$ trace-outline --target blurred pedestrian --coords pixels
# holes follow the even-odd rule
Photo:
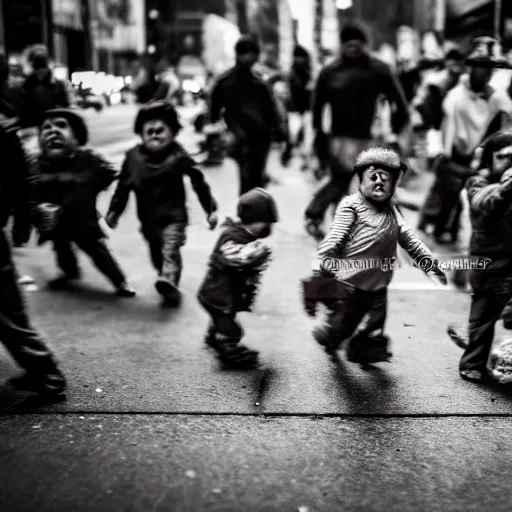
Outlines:
[[[28,155],[39,154],[39,129],[44,119],[44,115],[47,110],[59,107],[66,108],[72,106],[74,102],[69,84],[55,77],[50,66],[48,50],[45,45],[34,45],[28,52],[28,61],[32,70],[25,80],[21,88],[22,109],[20,114],[24,147]]]
[[[41,232],[40,244],[47,240],[52,241],[58,265],[63,274],[49,283],[51,288],[57,290],[66,288],[81,276],[73,245],[77,246],[91,258],[95,265],[115,287],[118,297],[135,297],[135,291],[128,285],[125,275],[112,255],[105,241],[106,235],[99,223],[100,217],[96,205],[98,195],[109,187],[118,175],[112,165],[99,155],[83,147],[87,144],[88,132],[83,118],[71,109],[52,109],[45,111],[40,131],[41,154],[32,158],[34,176],[32,190],[34,201],[38,204],[39,222],[35,225]]]
[[[237,208],[238,220],[227,219],[223,226],[223,230],[211,254],[207,272],[198,293],[198,300],[211,317],[210,325],[205,342],[218,352],[219,359],[228,366],[234,368],[250,368],[257,365],[258,352],[239,344],[245,334],[236,317],[239,312],[251,311],[260,287],[262,275],[269,263],[271,253],[270,248],[261,241],[271,234],[273,224],[278,222],[277,206],[272,196],[262,188],[254,188],[240,197]]]
[[[9,65],[7,55],[0,49],[0,113],[3,117],[3,128],[15,134],[20,130],[20,99],[19,88],[13,87],[10,82],[9,78]],[[13,218],[12,235],[12,240],[15,247],[21,247],[27,243],[30,237],[30,231],[29,224],[27,227],[26,209],[22,204],[20,209],[15,204],[12,214]],[[8,168],[11,173],[24,172],[20,170],[15,166],[20,165],[21,160],[9,161]],[[25,162],[21,165],[25,166]]]
[[[486,378],[486,366],[494,336],[495,324],[503,313],[504,325],[509,328],[512,292],[512,133],[498,132],[485,143],[481,160],[487,168],[468,180],[466,184],[470,208],[472,231],[470,252],[473,257],[479,258],[482,262],[487,258],[487,263],[471,271],[470,280],[473,291],[469,319],[469,341],[459,364],[460,375],[463,379],[479,383]],[[450,327],[452,338],[456,328]]]
[[[474,49],[465,64],[470,68],[469,74],[462,77],[459,84],[448,93],[443,103],[444,116],[442,129],[443,143],[443,154],[436,164],[436,180],[434,187],[440,196],[439,207],[435,220],[434,237],[439,244],[454,243],[458,240],[462,204],[459,197],[468,178],[474,174],[471,164],[474,152],[483,139],[493,131],[500,129],[502,117],[512,116],[512,101],[505,91],[498,91],[489,86],[494,70],[500,68],[510,68],[507,59],[501,56],[501,48],[498,42],[490,37],[474,39]]]
[[[214,124],[220,122],[222,109],[224,112],[224,118],[228,128],[234,136],[232,155],[239,167],[240,179],[240,195],[256,187],[265,187],[267,182],[265,170],[273,136],[282,141],[284,137],[281,131],[281,122],[277,106],[270,87],[252,71],[253,65],[257,62],[260,50],[258,44],[250,38],[243,37],[236,43],[236,65],[218,79],[212,91],[210,103],[209,121]]]
[[[0,149],[2,156],[11,166],[1,165],[0,170],[0,340],[19,366],[26,371],[23,375],[10,380],[10,384],[17,390],[36,393],[46,398],[62,398],[67,383],[52,353],[39,333],[31,326],[22,295],[17,283],[17,273],[12,259],[11,250],[4,229],[10,212],[15,208],[23,213],[22,217],[27,220],[25,226],[30,227],[29,219],[31,212],[29,196],[29,174],[25,156],[16,132],[4,127],[5,116],[0,116]],[[12,172],[11,164],[17,171]]]
[[[135,123],[135,132],[142,138],[142,143],[127,152],[117,187],[112,199],[106,220],[111,229],[116,227],[119,219],[126,207],[131,190],[135,193],[137,200],[137,211],[143,234],[147,242],[153,264],[158,273],[158,279],[155,285],[163,300],[162,305],[172,307],[178,306],[180,302],[179,284],[182,271],[182,260],[180,251],[186,240],[186,230],[188,223],[184,177],[188,176],[206,214],[211,230],[215,227],[217,220],[217,205],[202,172],[195,166],[195,162],[175,140],[181,128],[175,107],[168,101],[151,102],[139,111]]]
[[[313,127],[317,134],[317,140],[322,140],[324,107],[329,106],[331,113],[331,132],[328,138],[330,181],[315,194],[305,212],[306,228],[309,233],[316,238],[322,238],[324,234],[320,227],[324,219],[325,213],[330,206],[336,206],[349,189],[353,174],[352,170],[357,154],[373,145],[371,132],[378,99],[382,96],[386,97],[396,110],[392,120],[393,138],[386,142],[396,142],[397,136],[405,126],[409,118],[407,102],[400,84],[387,65],[379,60],[369,55],[367,48],[367,35],[357,24],[347,24],[341,31],[342,48],[340,57],[321,71],[315,87],[313,103]]]

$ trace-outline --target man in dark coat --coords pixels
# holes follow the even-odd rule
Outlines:
[[[235,138],[233,157],[239,165],[240,175],[240,196],[255,187],[264,187],[266,180],[265,169],[273,135],[277,135],[282,139],[280,116],[270,87],[252,71],[252,67],[257,61],[259,53],[259,46],[251,39],[243,36],[236,45],[236,66],[221,76],[214,86],[211,94],[210,113],[210,122],[214,124],[219,122],[222,110],[228,128],[233,134]]]
[[[27,314],[22,294],[17,284],[17,275],[12,258],[10,247],[3,229],[13,206],[19,210],[24,209],[25,226],[29,226],[30,209],[29,204],[28,168],[20,142],[15,132],[4,127],[5,117],[0,117],[0,148],[3,158],[17,168],[17,172],[11,172],[11,167],[5,166],[0,167],[0,229],[0,280],[0,340],[17,363],[25,370],[25,374],[10,381],[11,385],[17,390],[37,393],[46,397],[62,397],[66,384],[65,379],[58,367],[53,355],[38,332],[33,329]]]

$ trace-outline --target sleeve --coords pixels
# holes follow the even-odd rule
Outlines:
[[[221,84],[218,80],[214,85],[211,92],[210,96],[209,109],[209,119],[210,123],[218,123],[221,117],[221,112],[224,106],[223,103]]]
[[[240,244],[233,241],[227,241],[219,247],[218,257],[223,264],[228,267],[244,269],[251,268],[258,268],[267,261],[270,256],[270,249],[259,240],[255,240],[246,244]]]
[[[111,163],[100,155],[92,151],[89,151],[92,160],[91,165],[95,170],[95,186],[98,193],[104,191],[115,181],[118,176],[118,173],[112,163]]]
[[[402,87],[397,77],[386,67],[383,77],[383,89],[382,91],[390,103],[391,103],[395,106],[396,110],[393,115],[392,120],[392,128],[394,133],[397,134],[401,132],[409,120],[409,114],[406,96]]]
[[[468,180],[466,187],[469,203],[472,210],[479,213],[484,216],[498,213],[503,210],[509,205],[512,198],[512,179],[507,179],[501,184],[488,184],[488,182],[483,176],[474,176]]]
[[[320,244],[317,251],[318,258],[321,259],[325,258],[329,256],[338,249],[342,248],[349,238],[356,216],[354,209],[344,201],[342,201],[336,211],[333,223],[327,235]]]
[[[209,215],[218,209],[217,203],[212,194],[210,187],[206,181],[202,171],[193,166],[187,166],[186,173],[190,179],[194,190],[205,213]]]
[[[423,260],[433,261],[434,257],[430,250],[421,240],[412,228],[406,224],[401,214],[395,210],[399,229],[398,238],[398,243],[409,255],[415,264],[419,264]]]
[[[321,131],[322,127],[322,119],[323,109],[327,101],[327,77],[328,71],[325,67],[319,75],[314,89],[312,103],[313,127],[316,131]]]
[[[27,159],[20,141],[14,133],[13,135],[9,136],[11,159],[10,161],[13,168],[11,173],[13,186],[12,196],[13,200],[13,213],[19,237],[26,240],[29,237],[30,227],[35,216],[35,206],[33,201],[32,188],[35,179],[36,159]]]
[[[130,193],[133,187],[131,176],[127,164],[127,158],[125,158],[122,167],[117,186],[112,198],[110,204],[107,216],[113,216],[117,220],[123,213],[126,208],[129,198]]]

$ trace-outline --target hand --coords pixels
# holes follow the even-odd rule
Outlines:
[[[439,279],[442,285],[447,285],[448,281],[446,275],[441,269],[437,268],[433,270],[433,272]]]
[[[207,220],[209,227],[210,230],[214,230],[218,223],[218,214],[217,212],[213,212],[208,216]]]
[[[108,213],[106,217],[105,216],[105,221],[109,228],[112,229],[116,229],[116,228],[118,224],[118,220],[113,213]]]

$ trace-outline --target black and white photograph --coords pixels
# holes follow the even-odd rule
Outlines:
[[[0,511],[15,512],[510,512],[512,503],[512,0],[0,0],[0,443]]]

